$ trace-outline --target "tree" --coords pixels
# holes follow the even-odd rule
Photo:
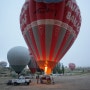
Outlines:
[[[61,63],[60,62],[58,63],[57,64],[53,70],[54,75],[56,73],[60,73],[58,74],[62,73],[61,67]]]

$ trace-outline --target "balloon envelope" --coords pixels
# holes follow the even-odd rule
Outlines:
[[[72,70],[74,70],[76,66],[74,63],[69,63],[69,68]]]
[[[34,74],[39,68],[39,67],[33,55],[31,53],[30,55],[30,60],[28,64],[28,66],[32,74]]]
[[[7,62],[3,61],[0,62],[0,67],[6,67],[7,66]]]
[[[19,74],[25,67],[29,62],[30,58],[28,49],[24,47],[20,46],[16,46],[18,47],[15,47],[9,50],[9,52],[7,54],[7,58],[10,65],[15,71],[15,72]]]
[[[20,18],[20,24],[22,33],[27,44],[30,50],[34,56],[37,61],[38,64],[40,68],[44,69],[43,70],[47,69],[46,73],[49,74],[50,74],[52,70],[55,66],[61,59],[69,49],[72,45],[76,38],[79,32],[81,24],[81,17],[79,8],[76,2],[76,0],[40,0],[26,0],[26,1],[23,6],[21,11]]]

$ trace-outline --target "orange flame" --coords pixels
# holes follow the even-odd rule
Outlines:
[[[45,74],[47,74],[47,69],[48,67],[46,65],[45,70]]]
[[[50,68],[46,66],[44,71],[45,71],[46,76],[47,75],[51,74],[51,70],[52,72],[51,68]]]

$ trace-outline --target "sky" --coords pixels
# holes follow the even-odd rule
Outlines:
[[[23,3],[24,5],[25,0],[1,0],[0,5],[0,61],[6,61],[8,64],[7,55],[8,51],[12,48],[18,46],[23,46],[27,48],[27,46],[25,42],[21,33],[19,19],[20,14]],[[90,67],[90,29],[89,31],[90,27],[90,0],[77,0],[77,3],[79,7],[81,12],[82,22],[79,35],[78,36],[71,48],[69,50],[60,61],[64,66],[68,66],[69,63],[75,63],[77,67]]]

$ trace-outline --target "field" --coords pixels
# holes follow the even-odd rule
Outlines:
[[[90,90],[90,73],[86,74],[74,75],[70,75],[58,76],[54,76],[55,85],[54,83],[54,85],[52,84],[46,85],[48,84],[39,84],[41,83],[37,84],[36,79],[32,79],[32,84],[31,82],[28,86],[24,85],[16,86],[11,85],[11,86],[6,85],[6,82],[11,78],[7,77],[0,77],[0,90],[51,90],[49,89],[56,90]]]

